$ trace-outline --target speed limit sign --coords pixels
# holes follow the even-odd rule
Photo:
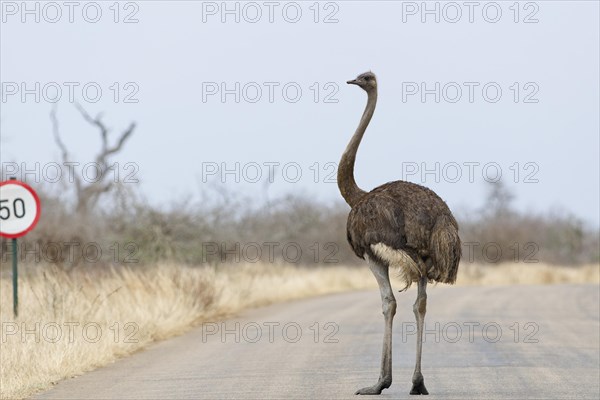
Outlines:
[[[28,185],[14,179],[8,181],[0,182],[0,236],[12,239],[12,273],[13,295],[13,313],[16,319],[18,315],[18,297],[17,238],[23,236],[33,229],[37,223],[40,217],[41,208],[39,198],[35,191]]]
[[[41,208],[39,198],[35,191],[28,185],[22,182],[13,180],[0,182],[0,236],[8,238],[17,238],[23,236],[33,229],[37,223],[40,217]]]

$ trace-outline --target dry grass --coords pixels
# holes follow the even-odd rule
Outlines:
[[[4,276],[0,281],[0,313],[2,325],[2,337],[0,357],[0,398],[20,398],[49,387],[52,383],[99,367],[142,348],[154,341],[182,333],[200,322],[222,318],[247,308],[315,295],[359,289],[375,288],[376,284],[368,269],[336,266],[309,269],[283,265],[250,264],[215,268],[195,268],[172,265],[101,270],[68,273],[51,266],[36,265],[23,268],[20,284],[20,318],[13,320],[10,276]],[[459,284],[498,284],[580,282],[599,283],[599,265],[576,268],[551,267],[545,264],[521,264],[484,267],[462,264],[458,280]],[[101,332],[96,341],[98,327]]]
[[[457,285],[501,285],[524,284],[548,284],[571,283],[600,283],[600,265],[596,264],[592,264],[575,267],[569,267],[557,266],[541,263],[516,263],[512,264],[506,264],[488,265],[484,266],[477,264],[461,264],[457,280]]]
[[[50,386],[53,382],[91,370],[144,347],[154,341],[181,333],[200,322],[225,317],[246,308],[304,297],[355,289],[375,288],[375,283],[368,270],[336,267],[306,269],[287,266],[249,264],[215,268],[193,268],[174,265],[129,269],[114,269],[91,273],[67,273],[55,267],[38,265],[25,268],[20,279],[20,317],[14,321],[12,315],[11,280],[5,276],[0,282],[0,312],[2,324],[2,337],[0,357],[0,398],[20,398]],[[95,337],[98,326],[102,333],[95,343]],[[60,329],[62,336],[53,343]],[[23,335],[26,328],[35,332]],[[70,328],[71,321],[79,324]],[[69,336],[71,328],[73,333],[72,340]],[[9,334],[16,329],[17,334]]]

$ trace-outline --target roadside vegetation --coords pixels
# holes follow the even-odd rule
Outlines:
[[[346,206],[327,206],[296,197],[283,198],[268,207],[252,207],[242,200],[227,198],[223,202],[178,205],[169,210],[155,209],[117,190],[114,198],[129,202],[127,206],[92,214],[72,212],[57,198],[43,192],[44,216],[35,230],[20,242],[20,317],[12,318],[11,254],[10,241],[3,240],[0,276],[0,310],[2,329],[0,385],[2,398],[21,398],[49,387],[55,382],[97,368],[145,347],[152,342],[180,334],[203,322],[221,319],[247,308],[311,296],[344,291],[377,288],[368,268],[353,255],[345,239]],[[524,216],[504,207],[493,213],[486,212],[461,221],[464,257],[459,272],[458,285],[507,284],[599,283],[597,233],[587,230],[582,223],[569,216]],[[237,210],[235,214],[225,212],[228,208]],[[488,254],[481,252],[487,243]],[[501,257],[496,248],[503,249]]]

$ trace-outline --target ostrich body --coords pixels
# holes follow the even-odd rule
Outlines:
[[[392,324],[396,309],[396,302],[389,279],[389,267],[396,267],[406,284],[404,290],[414,282],[418,283],[418,293],[413,308],[417,323],[417,349],[415,370],[412,379],[413,384],[410,394],[428,394],[421,371],[421,357],[423,326],[426,309],[426,286],[428,282],[455,283],[461,252],[461,246],[458,234],[458,224],[444,201],[430,189],[410,182],[396,181],[387,183],[367,192],[360,189],[354,179],[354,167],[357,150],[375,109],[377,100],[377,82],[374,73],[367,72],[348,82],[357,85],[367,92],[368,101],[358,127],[342,156],[338,171],[338,185],[342,195],[351,208],[347,224],[347,238],[356,255],[366,260],[378,283],[381,295],[385,326],[380,377],[375,385],[358,390],[355,394],[379,394],[392,383]]]

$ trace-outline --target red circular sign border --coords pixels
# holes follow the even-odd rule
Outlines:
[[[0,187],[9,184],[15,184],[20,186],[24,188],[31,193],[35,200],[36,204],[36,208],[37,212],[34,220],[27,229],[18,233],[14,234],[7,234],[0,232],[0,236],[6,238],[13,239],[21,237],[25,235],[33,229],[37,224],[40,218],[41,214],[41,203],[39,197],[35,191],[30,186],[23,182],[15,180],[8,180],[6,181],[0,182]]]

